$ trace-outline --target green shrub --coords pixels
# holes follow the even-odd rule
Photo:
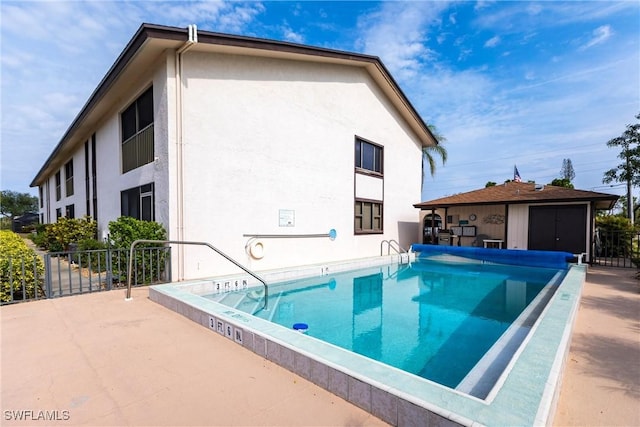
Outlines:
[[[89,268],[93,273],[106,271],[107,263],[106,259],[107,255],[106,249],[108,245],[106,243],[93,239],[85,239],[78,242],[77,250],[81,252],[81,254],[73,256],[74,261],[84,268]]]
[[[74,219],[60,217],[56,223],[50,224],[40,224],[35,227],[35,233],[29,236],[32,241],[39,247],[50,252],[63,252],[69,249],[69,245],[73,243],[78,243],[85,240],[94,240],[97,233],[97,223],[89,217]]]
[[[156,222],[139,220],[131,217],[121,217],[114,221],[109,222],[109,234],[112,246],[116,248],[127,250],[127,259],[129,255],[128,251],[135,240],[167,240],[167,235],[166,231],[162,225]],[[161,248],[165,245],[154,243],[144,243],[136,245],[134,262],[135,270],[133,279],[135,283],[151,283],[154,278],[159,278],[164,271],[168,252],[162,251],[158,257],[156,251],[145,251],[144,248]],[[119,278],[122,282],[126,280],[122,273]]]
[[[0,230],[0,299],[4,302],[11,301],[12,285],[13,287],[13,300],[33,298],[42,287],[44,275],[44,264],[41,258],[37,256],[33,250],[26,245],[22,238],[15,233],[5,230]]]
[[[60,217],[56,223],[50,224],[45,228],[50,252],[51,251],[67,250],[71,243],[77,243],[83,240],[91,239],[95,239],[97,232],[97,222],[89,217],[85,217],[80,219]]]
[[[637,231],[628,218],[616,215],[609,215],[607,216],[600,216],[596,218],[596,226],[598,231],[599,243],[597,239],[597,249],[599,253],[606,256],[619,257],[626,257],[632,254],[633,249],[633,238],[637,235]]]
[[[129,249],[132,243],[136,240],[166,240],[167,233],[161,224],[155,222],[149,221],[138,220],[134,218],[123,216],[114,221],[109,222],[109,236],[114,248]],[[151,247],[162,246],[157,244],[142,244],[138,247]]]
[[[36,233],[34,234],[29,235],[30,240],[37,246],[40,248],[44,249],[48,249],[48,246],[47,237],[45,233],[43,227],[42,231],[36,230]]]

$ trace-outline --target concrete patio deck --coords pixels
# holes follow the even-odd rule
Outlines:
[[[1,307],[1,425],[225,425],[305,426],[384,425],[382,421],[364,411],[201,326],[147,299],[147,288],[134,289],[132,301],[124,301],[124,291],[120,290],[19,304]],[[588,273],[554,425],[640,425],[640,290],[638,281],[632,278],[633,269],[591,268]]]

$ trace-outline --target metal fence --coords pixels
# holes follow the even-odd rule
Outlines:
[[[605,266],[629,268],[640,267],[640,231],[625,231],[597,229],[594,237],[591,264]]]
[[[1,305],[46,298],[52,298],[122,288],[126,288],[128,279],[127,273],[130,253],[129,249],[101,249],[96,250],[52,252],[25,258],[8,258],[8,265],[3,268],[0,280],[2,284],[2,297],[0,301]],[[132,283],[136,286],[171,282],[171,247],[156,247],[154,248],[139,248],[134,251]]]

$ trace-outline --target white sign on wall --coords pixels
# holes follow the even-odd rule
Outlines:
[[[290,210],[280,209],[279,212],[279,226],[282,227],[294,227],[295,225],[295,212],[294,210]]]

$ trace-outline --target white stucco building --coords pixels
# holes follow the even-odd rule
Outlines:
[[[67,130],[30,185],[39,187],[42,223],[55,222],[59,216],[90,216],[97,219],[100,237],[106,237],[109,222],[123,215],[162,222],[171,240],[209,242],[248,267],[258,270],[379,255],[382,240],[394,239],[405,247],[422,239],[414,203],[420,199],[422,148],[436,143],[433,135],[377,57],[274,41],[199,31],[193,26],[186,29],[143,24],[136,33]],[[200,277],[229,270],[229,264],[207,248],[181,247],[174,252],[174,279]],[[334,241],[325,236],[333,229],[338,234]]]

